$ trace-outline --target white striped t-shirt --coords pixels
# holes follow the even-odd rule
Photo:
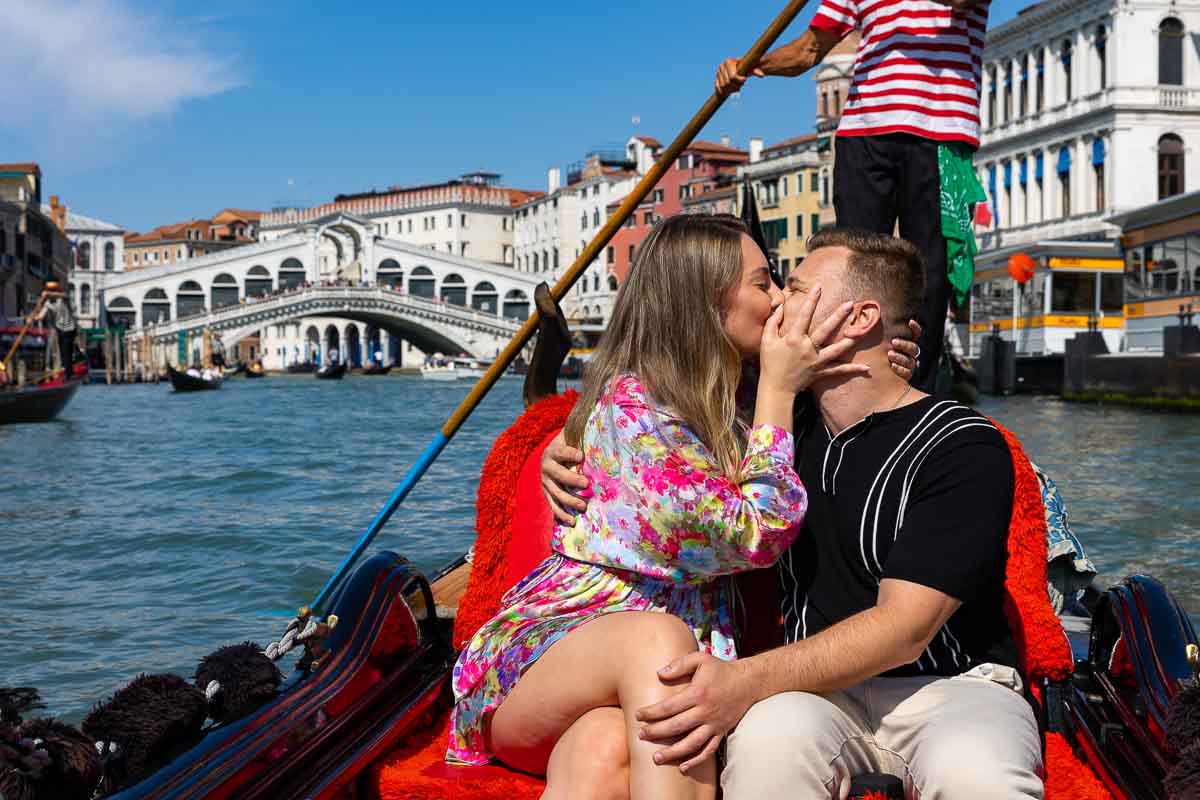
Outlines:
[[[907,133],[940,141],[961,141],[978,148],[981,63],[990,0],[982,0],[963,13],[931,0],[824,0],[810,25],[841,38],[857,27],[861,34],[852,83],[838,130],[838,136],[863,136],[893,133]]]

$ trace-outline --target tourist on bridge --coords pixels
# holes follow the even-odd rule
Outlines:
[[[77,324],[75,316],[71,308],[69,298],[60,288],[56,282],[51,282],[46,285],[46,291],[53,293],[51,298],[37,315],[35,321],[42,321],[48,314],[52,316],[57,339],[61,367],[64,373],[64,379],[70,379],[74,359]]]
[[[925,298],[918,321],[922,324],[921,355],[913,384],[926,391],[933,390],[942,349],[943,322],[953,286],[956,302],[964,301],[973,273],[974,241],[972,227],[975,203],[987,199],[972,170],[973,151],[978,148],[981,58],[990,0],[911,0],[902,4],[876,0],[823,0],[807,31],[799,38],[764,55],[753,75],[795,77],[820,63],[838,42],[856,28],[861,33],[852,85],[846,99],[836,137],[833,198],[838,226],[893,234],[898,221],[900,235],[919,247],[927,267]],[[739,90],[746,80],[737,74],[737,59],[729,58],[718,67],[715,86],[721,94]]]

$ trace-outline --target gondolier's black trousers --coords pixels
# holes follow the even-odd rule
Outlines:
[[[946,244],[941,232],[940,189],[936,141],[906,134],[889,134],[877,136],[837,136],[835,145],[834,202],[838,226],[892,234],[899,222],[899,235],[917,247],[926,263],[926,282],[923,306],[918,322],[923,326],[919,362],[911,383],[923,391],[933,393],[942,348],[943,330],[950,293],[948,277]]]
[[[57,330],[57,338],[61,364],[64,371],[64,379],[67,380],[71,379],[75,348],[76,330],[65,331]]]

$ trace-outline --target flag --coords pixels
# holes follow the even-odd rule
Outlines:
[[[975,214],[975,223],[984,227],[991,227],[993,219],[990,209],[987,202],[981,202],[976,205]]]

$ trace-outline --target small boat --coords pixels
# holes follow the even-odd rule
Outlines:
[[[449,359],[457,371],[459,379],[476,380],[483,376],[489,364],[481,361],[465,357]]]
[[[339,380],[343,378],[347,370],[347,366],[344,362],[331,365],[326,365],[322,367],[315,372],[316,379],[331,380]]]
[[[265,377],[265,371],[261,361],[256,360],[247,365],[245,371],[245,377],[249,379],[252,378],[261,378]]]
[[[221,387],[223,380],[219,375],[209,378],[199,377],[168,367],[168,375],[174,392],[189,392],[215,390]]]
[[[0,425],[28,422],[43,422],[53,420],[70,401],[84,381],[83,379],[64,380],[60,377],[49,382],[38,384],[30,384],[20,387],[0,387]]]
[[[247,368],[246,362],[239,362],[231,367],[225,367],[221,369],[222,377],[225,378],[229,378],[245,372]]]
[[[392,368],[392,365],[383,366],[375,364],[365,367],[361,370],[361,375],[388,375]]]
[[[446,363],[444,364],[429,364],[423,365],[420,369],[421,378],[425,380],[444,381],[457,381],[461,376],[461,372],[452,364]]]
[[[314,363],[305,361],[288,365],[285,370],[287,374],[309,374],[315,372],[317,368]]]

